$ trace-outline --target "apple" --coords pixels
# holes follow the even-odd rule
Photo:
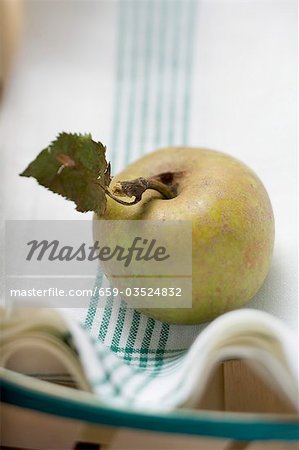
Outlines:
[[[110,191],[121,196],[121,184],[129,180],[143,179],[147,180],[158,179],[169,193],[168,198],[162,189],[148,188],[140,195],[134,194],[138,201],[127,207],[126,202],[118,203],[108,196],[105,213],[93,215],[95,220],[192,220],[192,308],[154,308],[140,309],[147,315],[161,321],[176,324],[196,324],[208,321],[223,313],[241,307],[255,295],[262,285],[269,270],[274,245],[274,217],[269,197],[263,185],[255,173],[240,161],[224,153],[202,148],[172,147],[155,151],[136,161],[111,180]]]
[[[170,220],[180,225],[182,220],[188,221],[192,228],[192,272],[192,292],[186,292],[180,303],[166,292],[166,297],[156,295],[154,302],[147,291],[151,282],[164,283],[161,270],[152,282],[149,277],[134,277],[135,286],[140,288],[147,301],[141,305],[144,313],[161,321],[180,324],[194,324],[207,321],[227,311],[240,307],[253,297],[264,282],[270,266],[274,241],[274,220],[271,204],[265,188],[253,171],[236,159],[223,153],[203,148],[167,148],[151,153],[130,165],[116,177],[111,178],[111,165],[106,159],[106,147],[100,142],[93,140],[91,135],[61,132],[47,148],[43,149],[20,175],[35,178],[39,184],[75,203],[79,212],[95,211],[94,230],[95,244],[104,240],[109,244],[95,256],[102,261],[105,274],[117,289],[120,283],[124,286],[131,275],[149,275],[149,263],[141,260],[132,243],[136,237],[136,229],[129,220],[133,220],[141,229],[142,238],[150,236],[150,220],[158,223],[158,234],[160,229],[160,221],[167,225],[164,250],[183,241],[182,228],[172,236]],[[129,274],[124,263],[123,255],[113,260],[109,250],[120,251],[134,251],[133,271]],[[140,303],[125,292],[125,298],[131,307],[140,307]],[[169,260],[159,264],[159,270],[165,267],[175,273]],[[180,258],[189,247],[184,245],[180,250]],[[120,261],[120,273],[114,272],[115,266]],[[171,283],[176,284],[181,277],[173,277]],[[186,308],[186,299],[192,300],[191,307]],[[175,262],[181,271],[182,264],[176,258]]]

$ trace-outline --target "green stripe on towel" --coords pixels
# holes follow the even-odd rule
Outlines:
[[[111,144],[108,148],[114,173],[122,168],[133,159],[157,147],[173,145],[187,145],[188,130],[191,104],[191,90],[196,4],[193,0],[177,0],[169,2],[162,0],[147,0],[143,2],[131,0],[126,2],[118,1],[118,8],[115,91],[114,96],[114,112],[112,123]],[[122,359],[125,365],[132,364],[141,368],[160,372],[171,356],[182,355],[185,349],[172,340],[176,330],[173,326],[161,323],[138,312],[126,307],[125,301],[110,298],[106,300],[105,307],[97,316],[98,324],[94,323],[97,300],[92,299],[86,316],[85,325],[95,336]]]

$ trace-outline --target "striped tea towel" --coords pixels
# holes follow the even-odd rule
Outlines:
[[[85,329],[89,331],[94,338],[99,340],[105,344],[105,346],[122,358],[124,362],[138,366],[144,369],[146,368],[159,370],[167,363],[179,358],[191,345],[205,325],[190,326],[176,325],[172,325],[160,322],[145,315],[126,306],[125,302],[115,298],[105,298],[97,296],[92,298],[88,310],[80,313],[86,315],[83,324]],[[100,271],[96,280],[96,287],[109,287],[109,282]],[[93,291],[99,293],[98,288]]]
[[[127,364],[100,341],[90,336],[81,325],[70,317],[69,311],[37,308],[33,309],[24,308],[8,311],[0,310],[0,365],[47,381],[74,386],[94,392],[101,404],[130,409],[165,411],[180,407],[200,407],[200,402],[212,373],[218,362],[228,359],[247,359],[258,372],[264,376],[267,383],[271,384],[298,410],[297,390],[298,386],[296,354],[296,339],[283,322],[267,313],[261,311],[245,309],[227,313],[214,320],[196,339],[189,349],[165,359],[164,364],[143,368]],[[59,366],[64,372],[64,376],[56,371]],[[53,373],[49,373],[49,357]],[[47,385],[46,389],[51,391],[51,387]],[[43,354],[43,358],[35,356]]]
[[[270,337],[260,332],[259,338],[260,349],[255,354],[265,366],[269,360],[263,350],[262,342],[279,342],[277,348],[291,367],[295,361],[290,355],[290,350],[294,354],[292,345],[284,345],[285,326],[275,319],[260,311],[237,311],[221,317],[209,326],[179,326],[158,322],[126,307],[123,302],[112,302],[111,298],[93,297],[87,310],[74,309],[62,312],[67,325],[62,332],[66,342],[75,348],[85,376],[90,386],[103,402],[131,407],[169,409],[183,405],[193,406],[199,397],[212,366],[224,354],[212,352],[214,339],[241,326],[243,331],[250,325],[249,335],[259,322],[262,329],[267,321],[272,333]],[[198,18],[198,2],[191,0],[122,0],[118,2],[103,2],[118,13],[117,33],[118,43],[113,114],[111,128],[111,142],[106,142],[114,173],[125,167],[129,162],[158,147],[189,144],[189,130],[192,102],[196,85],[193,74],[195,44],[197,40]],[[281,310],[286,310],[285,284],[280,292],[276,283],[275,292],[266,292],[265,298],[273,303],[281,297]],[[96,281],[96,286],[108,287],[108,280],[99,272]],[[277,378],[285,382],[289,374],[276,370]],[[229,355],[239,357],[249,356],[237,352],[235,348]],[[196,134],[195,144],[202,144],[201,138]],[[101,104],[102,119],[105,111],[105,104]],[[260,98],[260,83],[255,94]],[[81,324],[71,319],[71,315],[75,316]],[[103,79],[107,78],[103,67]],[[290,390],[289,398],[295,397]],[[233,125],[228,130],[235,130]],[[28,326],[28,320],[23,323]],[[12,141],[10,134],[8,141]]]
[[[123,358],[117,356],[120,352],[114,353],[100,341],[91,337],[76,322],[70,319],[69,314],[62,313],[71,337],[71,341],[77,352],[86,377],[92,389],[104,403],[114,406],[142,409],[169,410],[179,407],[198,407],[209,380],[218,363],[227,359],[246,359],[257,372],[265,377],[266,383],[274,386],[298,411],[298,366],[296,358],[296,338],[282,321],[265,312],[246,309],[226,313],[216,319],[197,337],[192,345],[187,349],[171,353],[170,345],[167,345],[159,359],[158,347],[150,360],[143,363],[143,368],[126,364]],[[142,343],[140,348],[136,348],[140,366],[142,354],[147,355],[152,348],[146,343]],[[162,330],[157,323],[152,322],[152,336],[163,338]],[[166,335],[171,343],[174,339],[177,330],[169,328]],[[131,322],[124,322],[131,327],[128,332],[137,328],[131,316]],[[187,343],[187,334],[182,333],[183,342]],[[140,316],[140,323],[144,320]],[[144,340],[147,336],[143,332]],[[124,355],[125,349],[121,349]]]
[[[155,1],[118,1],[118,43],[116,73],[114,112],[108,155],[115,173],[124,168],[129,162],[159,147],[188,144],[188,130],[191,102],[191,89],[193,66],[194,45],[196,41],[196,32],[197,2],[192,0]],[[103,342],[105,346],[122,358],[124,362],[147,368],[161,368],[165,363],[179,357],[192,343],[202,328],[198,326],[187,327],[170,325],[147,317],[140,313],[127,308],[124,302],[114,302],[109,298],[103,299],[91,298],[88,311],[73,311],[93,337]],[[108,281],[100,273],[96,281],[96,287],[107,286]]]

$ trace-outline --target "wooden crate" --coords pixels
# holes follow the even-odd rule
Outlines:
[[[167,431],[167,427],[163,431],[149,422],[157,420],[149,415],[145,430],[138,424],[128,426],[120,421],[117,427],[113,424],[109,425],[109,420],[102,417],[98,422],[57,416],[55,410],[46,412],[33,405],[29,395],[25,396],[26,407],[17,405],[18,401],[4,402],[1,413],[2,431],[2,448],[37,450],[75,449],[108,450],[146,450],[155,449],[190,450],[188,449],[219,450],[248,449],[252,450],[267,449],[279,450],[298,449],[298,442],[288,441],[287,432],[285,441],[282,435],[277,439],[277,427],[290,424],[299,431],[298,417],[292,407],[253,373],[246,363],[239,361],[228,361],[218,367],[196,411],[184,411],[180,420],[185,421],[184,413],[198,420],[198,433],[194,427],[190,432],[182,427],[172,432]],[[256,439],[254,428],[259,420],[268,426],[267,439]],[[226,430],[225,423],[245,429],[246,440],[236,439],[234,426],[232,426],[232,437]],[[59,392],[66,396],[66,402],[77,392],[72,389],[56,386]],[[210,421],[209,436],[202,424],[202,419]],[[43,391],[47,392],[47,383],[40,383]],[[219,432],[219,420],[223,422],[223,432]],[[215,420],[215,434],[211,424]],[[170,415],[170,424],[173,416]],[[14,395],[18,397],[17,390]]]

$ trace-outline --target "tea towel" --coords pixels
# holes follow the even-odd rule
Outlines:
[[[118,2],[118,24],[117,28],[118,40],[114,102],[114,114],[111,129],[111,141],[108,147],[108,154],[115,174],[137,158],[156,148],[177,145],[188,145],[188,135],[192,92],[194,49],[196,42],[196,33],[197,1],[191,0],[157,1],[148,0],[140,1]],[[102,342],[126,362],[144,368],[154,368],[162,367],[166,361],[178,358],[189,348],[203,326],[177,326],[159,322],[127,307],[125,303],[116,298],[103,298],[98,296],[99,289],[93,289],[98,294],[91,299],[88,311],[80,313],[80,319],[91,335]],[[108,281],[103,274],[99,273],[96,280],[96,287],[109,287]]]
[[[117,17],[117,49],[114,88],[114,101],[111,128],[111,141],[106,144],[115,174],[132,161],[156,148],[174,145],[190,145],[189,132],[194,113],[197,120],[201,115],[197,96],[197,79],[200,71],[206,68],[198,66],[196,59],[200,27],[205,26],[201,14],[205,14],[205,4],[196,0],[151,1],[153,0],[140,1],[118,1],[116,11]],[[72,311],[92,336],[104,343],[105,346],[122,358],[124,362],[144,368],[153,368],[162,367],[169,360],[180,357],[191,345],[206,325],[190,326],[181,326],[162,323],[126,307],[125,303],[117,299],[105,298],[93,297],[87,311]],[[267,288],[265,293],[251,303],[253,307],[269,310],[269,304],[274,311],[281,302],[271,302]],[[97,287],[108,287],[108,282],[104,275],[99,273],[95,283]],[[220,43],[215,42],[216,49]]]
[[[272,269],[264,286],[248,306],[268,311],[295,327],[297,322],[295,223],[294,152],[293,100],[294,94],[292,33],[296,33],[293,22],[294,12],[291,2],[278,1],[271,5],[267,2],[130,0],[114,2],[99,1],[95,2],[28,2],[30,10],[23,50],[16,62],[16,68],[3,98],[0,126],[1,142],[5,164],[1,165],[2,179],[5,186],[4,218],[13,219],[75,218],[74,206],[29,182],[19,179],[18,174],[38,152],[62,129],[92,133],[102,140],[103,124],[109,115],[111,101],[106,98],[104,104],[99,97],[99,86],[104,86],[108,94],[113,83],[114,100],[110,131],[104,135],[115,173],[132,160],[157,147],[173,145],[201,145],[227,151],[252,166],[264,182],[273,203],[276,222],[276,243]],[[145,373],[163,369],[169,361],[177,364],[205,326],[185,327],[165,324],[150,319],[135,311],[124,309],[124,303],[112,309],[110,299],[91,298],[89,309],[67,311],[80,321],[91,336],[127,369],[140,369]],[[114,47],[111,35],[116,36],[117,64],[110,66],[105,50]],[[108,281],[99,273],[96,284],[106,286]],[[100,30],[101,48],[96,48]],[[104,58],[100,71],[96,62]]]

